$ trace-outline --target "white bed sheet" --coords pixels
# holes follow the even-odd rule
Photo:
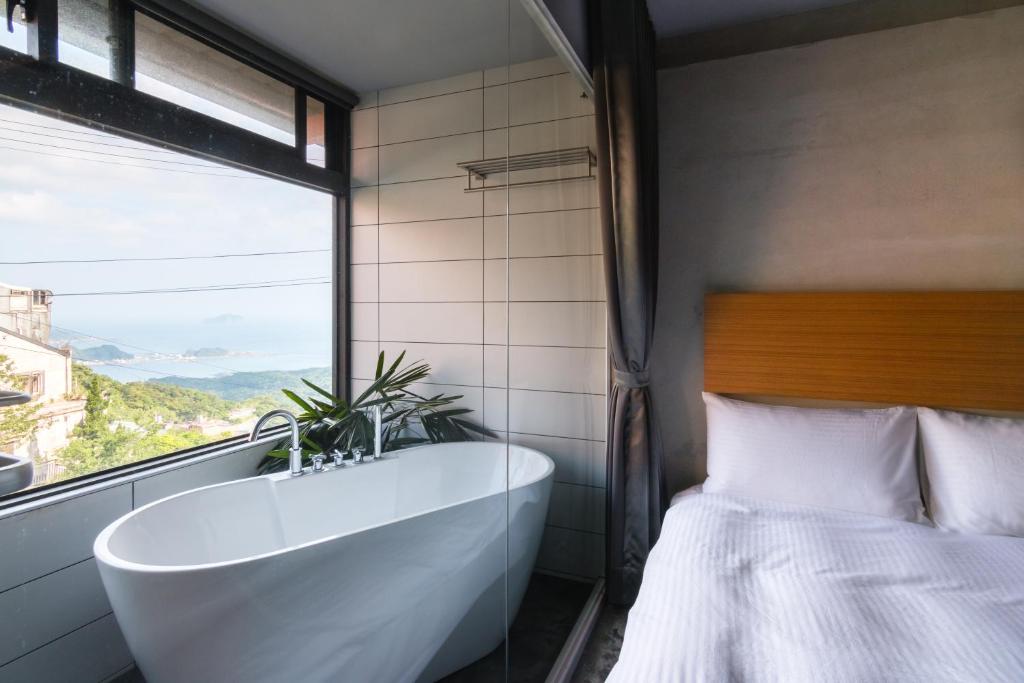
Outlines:
[[[807,681],[957,681],[1024,682],[1024,538],[964,535],[886,518],[695,491],[679,496],[667,515],[661,537],[649,556],[638,600],[629,614],[622,651],[608,682],[745,681],[792,683]]]

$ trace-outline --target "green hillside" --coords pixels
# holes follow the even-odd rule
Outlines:
[[[66,479],[208,443],[245,431],[245,424],[260,413],[289,404],[274,381],[299,381],[288,373],[242,373],[246,375],[272,375],[267,377],[248,377],[246,388],[231,387],[232,398],[226,398],[211,390],[180,386],[168,381],[131,382],[123,383],[96,372],[82,364],[72,366],[76,391],[86,398],[86,418],[73,432],[71,442],[55,456],[65,468],[60,478]],[[224,388],[229,377],[206,380],[209,385]]]
[[[304,395],[310,390],[300,381],[304,378],[320,386],[330,387],[332,380],[330,367],[300,369],[293,371],[274,371],[240,372],[218,377],[204,378],[194,378],[173,376],[148,380],[145,384],[160,385],[171,385],[210,393],[229,401],[240,401],[270,394],[284,399],[280,389],[290,389]],[[287,406],[294,405],[283,399],[280,405]]]

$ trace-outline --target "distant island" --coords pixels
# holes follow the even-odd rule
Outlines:
[[[225,313],[202,320],[204,324],[223,324],[239,322],[244,319],[241,315]]]
[[[201,357],[221,357],[230,355],[231,351],[220,347],[202,347],[188,350],[183,354],[187,357],[203,358]]]
[[[116,346],[109,344],[105,344],[93,347],[81,348],[72,346],[73,357],[78,360],[91,361],[105,361],[126,360],[134,358],[134,354],[126,352]]]
[[[307,396],[311,392],[300,380],[306,379],[320,386],[331,387],[331,368],[324,367],[286,371],[275,370],[251,372],[238,372],[216,377],[198,378],[172,376],[150,379],[146,383],[165,384],[212,393],[221,398],[231,401],[242,401],[264,395],[281,396],[280,389],[287,388]]]

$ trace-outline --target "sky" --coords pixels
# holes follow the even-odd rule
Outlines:
[[[54,291],[54,324],[102,337],[137,335],[127,340],[154,343],[152,329],[165,328],[166,346],[184,346],[195,329],[195,346],[202,345],[205,320],[228,314],[269,330],[263,343],[293,338],[297,331],[318,337],[329,348],[331,288],[328,284],[303,284],[295,280],[323,282],[330,280],[332,232],[332,198],[327,194],[265,178],[0,104],[0,263],[0,282]],[[147,91],[280,139],[281,131],[261,130],[262,124],[150,79]],[[296,250],[322,250],[308,254],[178,261],[13,265],[9,262],[190,256]],[[267,282],[290,286],[216,292],[71,296],[67,294]],[[61,43],[62,60],[104,74],[106,65],[94,56]],[[1,32],[0,45],[23,49],[23,35]]]

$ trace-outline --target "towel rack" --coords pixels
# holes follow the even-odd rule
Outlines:
[[[567,149],[535,152],[488,159],[460,162],[456,165],[467,172],[467,184],[466,192],[472,192],[551,183],[590,179],[595,177],[593,172],[596,165],[596,157],[587,146]],[[587,174],[535,181],[516,182],[490,186],[474,185],[474,180],[485,181],[490,175],[508,172],[532,170],[562,166],[587,164]]]

